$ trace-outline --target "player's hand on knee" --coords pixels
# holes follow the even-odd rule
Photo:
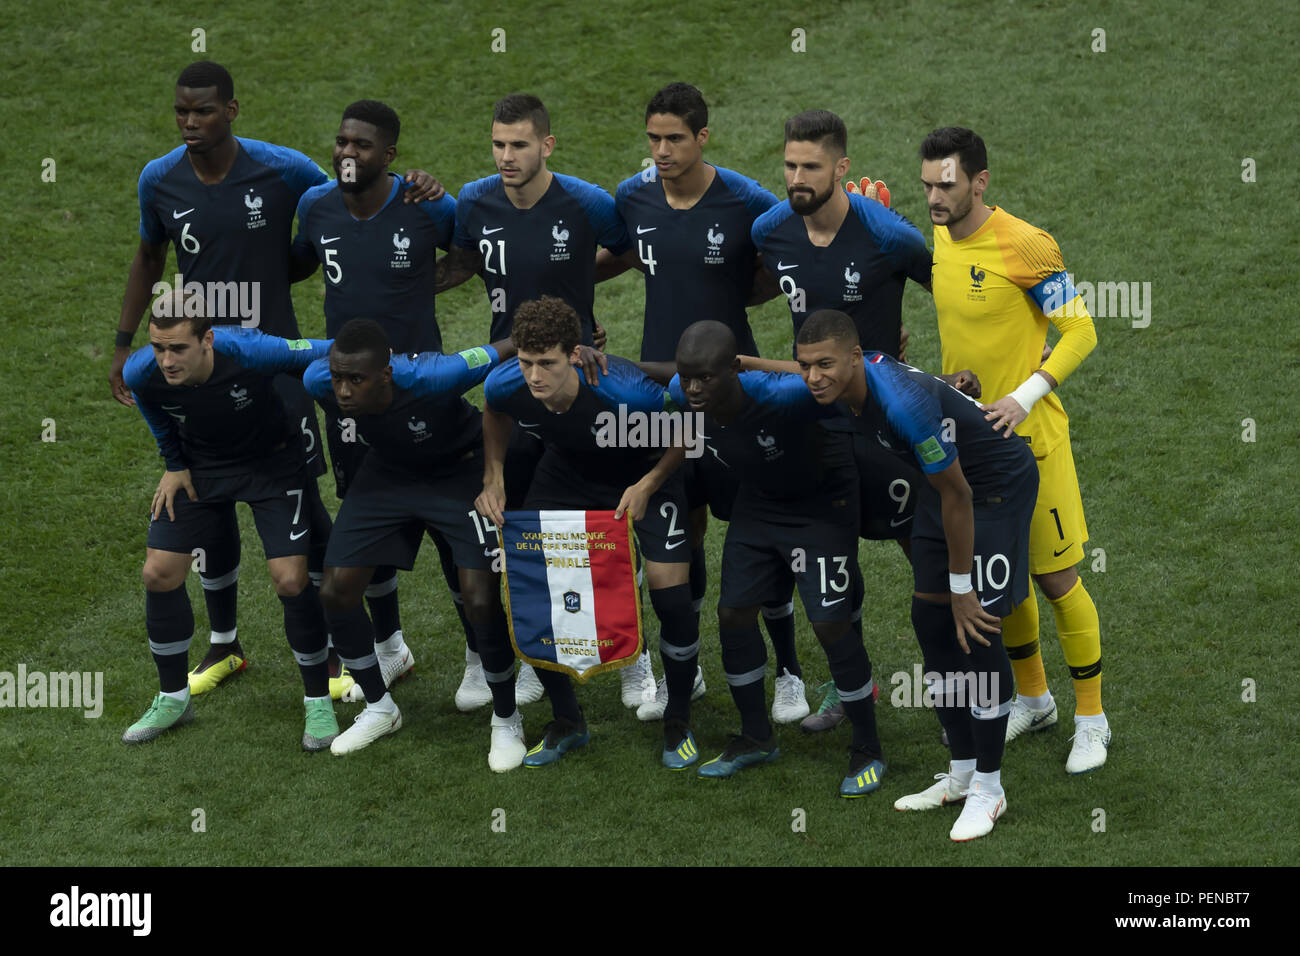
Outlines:
[[[639,521],[644,517],[650,495],[639,483],[626,488],[615,510],[615,520],[622,519],[624,512],[628,514],[634,522]]]
[[[422,170],[416,169],[405,172],[404,181],[410,186],[405,191],[403,203],[418,203],[425,200],[436,201],[444,195],[445,191],[441,183],[430,174]]]
[[[607,333],[603,326],[597,321],[593,319],[593,340],[594,348],[603,352],[607,342]]]
[[[123,373],[124,366],[129,354],[129,349],[115,349],[109,379],[113,398],[120,403],[128,407],[132,407],[136,404],[130,390],[125,383]]]
[[[1015,398],[1008,395],[991,404],[980,406],[989,414],[985,415],[986,420],[992,422],[993,431],[1003,431],[1003,437],[1009,437],[1014,431],[1015,427],[1025,420],[1028,413]]]
[[[970,654],[968,639],[986,648],[990,643],[980,632],[999,633],[1001,628],[1000,619],[990,614],[980,605],[977,592],[972,590],[962,594],[951,593],[951,603],[958,642],[964,653]]]
[[[165,509],[170,521],[175,521],[175,496],[179,490],[184,489],[192,502],[198,500],[191,478],[190,471],[187,469],[182,471],[169,471],[165,472],[154,495],[151,510],[152,518],[157,519]]]
[[[475,509],[482,515],[488,518],[499,528],[504,524],[503,513],[506,501],[504,487],[500,485],[485,485],[475,501]]]
[[[601,374],[608,374],[608,358],[600,349],[604,343],[605,335],[604,330],[600,328],[597,347],[579,346],[579,363],[588,386],[595,387],[599,385]]]

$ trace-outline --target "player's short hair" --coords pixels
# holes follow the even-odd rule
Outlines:
[[[674,82],[660,89],[649,102],[645,116],[646,122],[654,114],[672,114],[683,120],[696,136],[708,123],[708,109],[701,92],[694,86],[681,82]]]
[[[543,296],[538,299],[524,302],[515,309],[511,336],[518,352],[543,353],[557,346],[567,356],[581,341],[581,321],[576,311],[565,300],[552,296]]]
[[[397,143],[400,131],[400,121],[395,111],[384,103],[376,100],[360,100],[351,104],[344,110],[341,120],[355,119],[373,125],[388,138],[387,145],[393,145]]]
[[[513,93],[496,102],[493,109],[493,123],[512,124],[527,120],[531,122],[539,135],[544,138],[550,134],[550,122],[549,115],[541,100],[531,94]]]
[[[801,326],[796,340],[797,344],[812,345],[831,339],[848,351],[861,344],[856,326],[849,316],[837,310],[823,309],[812,313]]]
[[[365,356],[372,370],[388,366],[391,356],[391,346],[386,332],[378,322],[372,319],[354,318],[345,322],[334,339],[331,350],[341,354]]]
[[[202,294],[191,293],[178,295],[174,290],[164,294],[171,299],[169,307],[162,309],[151,309],[149,323],[162,330],[175,328],[183,324],[189,324],[192,336],[201,340],[212,327],[211,317],[207,315]],[[190,305],[188,311],[195,311],[196,299],[199,315],[186,315],[186,304]]]
[[[225,104],[234,98],[233,80],[226,68],[212,61],[199,61],[189,65],[179,74],[176,86],[197,89],[216,87],[219,100]]]
[[[922,160],[939,160],[954,154],[958,155],[961,168],[970,179],[988,168],[987,153],[984,140],[970,129],[962,127],[944,127],[933,131],[924,138],[919,150]]]
[[[820,142],[826,139],[830,140],[829,146],[830,150],[842,156],[847,154],[847,129],[842,119],[832,112],[825,110],[807,110],[792,117],[785,123],[785,142],[798,141]]]

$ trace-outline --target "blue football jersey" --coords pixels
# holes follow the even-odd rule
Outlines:
[[[593,485],[625,487],[641,479],[663,453],[663,448],[610,446],[615,437],[610,428],[611,421],[616,422],[631,412],[646,413],[664,412],[666,405],[665,388],[647,377],[634,363],[616,356],[608,356],[608,374],[601,374],[599,386],[590,387],[577,367],[571,370],[579,382],[578,395],[565,412],[555,414],[531,394],[516,357],[504,363],[489,375],[483,389],[487,407],[513,417],[519,428],[539,439],[547,449],[559,452],[574,473],[589,477]]]
[[[812,245],[802,217],[795,213],[786,199],[756,220],[751,234],[769,272],[776,277],[789,305],[795,336],[808,316],[821,309],[834,309],[848,314],[856,324],[862,349],[897,356],[901,324],[901,303],[907,278],[923,283],[930,282],[932,259],[921,232],[904,217],[879,203],[856,194],[849,194],[850,209],[832,243],[824,248]]]
[[[519,303],[547,295],[560,297],[576,310],[582,322],[583,343],[591,345],[594,317],[594,258],[598,244],[619,256],[631,246],[615,210],[613,198],[602,188],[570,176],[554,174],[546,193],[528,210],[517,209],[508,199],[499,174],[472,182],[463,187],[457,202],[454,242],[459,248],[477,248],[483,259],[482,273],[492,312],[490,339],[495,342],[510,336],[514,312]]]
[[[300,433],[271,384],[276,373],[301,373],[312,361],[327,355],[331,343],[323,340],[287,339],[250,329],[214,328],[212,373],[200,386],[167,384],[150,344],[137,350],[128,358],[122,374],[152,432],[169,471],[189,469],[196,475],[219,477],[272,468],[290,472],[302,466]]]
[[[200,182],[182,146],[146,165],[139,179],[140,236],[155,245],[170,241],[175,245],[177,267],[185,283],[203,283],[215,325],[235,324],[294,339],[299,333],[291,301],[289,275],[293,217],[300,198],[307,190],[328,180],[328,176],[312,160],[298,151],[256,140],[236,138],[239,150],[234,164],[221,183],[209,185]],[[231,281],[239,287],[225,291]]]
[[[710,464],[725,467],[742,488],[766,499],[802,499],[817,492],[844,485],[856,475],[849,433],[825,430],[819,426],[820,421],[845,415],[839,406],[823,406],[817,403],[798,374],[748,371],[739,375],[744,400],[735,418],[724,426],[709,413],[704,413],[704,453]],[[670,397],[679,408],[689,409],[678,375],[669,384]]]
[[[715,167],[716,175],[703,196],[689,209],[673,209],[668,203],[657,169],[652,166],[622,182],[615,193],[615,204],[630,239],[635,239],[645,281],[645,307],[641,361],[673,361],[680,336],[688,325],[705,318],[723,322],[734,331],[740,353],[758,355],[745,307],[753,285],[757,253],[750,234],[755,220],[779,201],[758,183],[723,167]]]
[[[434,202],[404,203],[402,177],[390,173],[391,189],[385,205],[370,219],[359,221],[350,214],[336,180],[313,188],[303,195],[297,208],[298,234],[293,243],[294,255],[322,262],[325,287],[326,334],[332,338],[349,318],[375,319],[385,330],[395,353],[441,352],[442,341],[435,310],[435,264],[438,249],[448,250],[454,229],[456,201],[449,193]]]
[[[481,443],[481,412],[462,396],[484,380],[501,359],[493,347],[484,345],[453,354],[430,353],[392,356],[393,401],[385,411],[374,415],[356,415],[353,419],[359,436],[384,463],[418,479],[456,468],[461,459]],[[304,386],[317,401],[341,421],[347,421],[335,402],[328,357],[313,362],[304,375]]]
[[[961,467],[976,500],[1004,496],[1038,466],[1024,439],[1017,435],[1005,438],[1001,432],[994,430],[977,401],[930,374],[881,353],[864,354],[868,397],[856,424],[867,437],[895,451],[911,454],[922,471],[929,475],[947,469],[960,456]]]

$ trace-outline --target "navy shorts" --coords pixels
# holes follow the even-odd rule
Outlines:
[[[443,473],[419,478],[385,465],[377,454],[367,454],[336,516],[325,557],[326,567],[363,567],[394,566],[408,571],[413,567],[425,530],[439,534],[450,546],[455,566],[465,569],[490,570],[499,545],[495,525],[475,511],[474,500],[482,489],[483,463],[481,448],[475,448]]]
[[[205,548],[229,535],[232,528],[237,529],[235,506],[238,501],[250,505],[267,559],[308,554],[312,544],[313,510],[309,485],[316,479],[302,469],[287,475],[254,472],[235,476],[210,478],[191,476],[199,501],[192,501],[183,489],[173,499],[174,522],[165,510],[149,524],[147,547],[176,553],[193,553],[195,548]]]
[[[978,499],[974,502],[974,539],[972,583],[984,608],[996,616],[1006,618],[1030,594],[1029,555],[1030,525],[1036,502],[1038,477],[1035,469],[1026,473],[1006,497]],[[915,591],[922,593],[948,594],[950,589],[948,551],[941,522],[938,493],[927,482],[917,514],[911,549]]]
[[[797,586],[810,622],[848,622],[860,606],[862,591],[858,561],[858,504],[851,485],[844,485],[837,491],[803,500],[798,508],[783,508],[743,492],[737,499],[723,546],[719,607],[748,608],[770,601],[774,596],[790,593],[792,581]]]

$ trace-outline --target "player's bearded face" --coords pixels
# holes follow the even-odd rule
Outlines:
[[[829,404],[838,400],[849,385],[854,365],[854,351],[843,349],[843,345],[831,339],[817,343],[807,344],[801,343],[797,345],[797,360],[800,366],[800,373],[814,398],[820,404]]]
[[[974,205],[974,181],[962,170],[957,155],[942,159],[922,161],[922,178],[932,223],[952,227],[969,215]]]
[[[835,176],[837,159],[819,143],[792,141],[785,145],[785,176],[787,192],[791,206],[795,213],[805,216],[813,215],[832,198],[836,187]]]
[[[551,137],[542,137],[531,121],[525,120],[514,124],[494,123],[492,129],[493,155],[496,168],[506,186],[513,188],[522,188],[534,179],[541,170],[549,151],[547,144]]]
[[[333,152],[333,166],[340,190],[347,192],[362,192],[387,172],[388,157],[381,132],[372,124],[349,118],[342,123],[337,134]]]

